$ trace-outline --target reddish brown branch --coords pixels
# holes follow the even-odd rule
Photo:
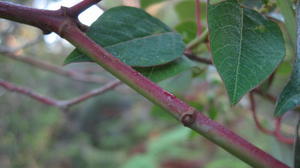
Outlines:
[[[190,53],[185,52],[184,55],[190,59],[197,62],[206,64],[211,65],[213,64],[212,60],[206,58],[202,58]]]
[[[108,91],[113,89],[121,84],[121,82],[119,81],[114,81],[107,84],[100,88],[93,90],[82,95],[77,98],[76,98],[69,100],[58,100],[45,96],[43,96],[35,92],[31,89],[23,87],[17,86],[14,84],[0,79],[0,86],[9,91],[19,93],[26,96],[30,97],[44,104],[57,107],[63,109],[67,109],[74,105],[78,104],[86,100],[91,98],[102,94]]]
[[[76,98],[66,101],[63,102],[65,103],[62,103],[65,108],[67,108],[76,104],[78,104],[86,100],[91,98],[104,93],[109,90],[111,90],[120,85],[121,84],[123,84],[118,80],[111,82],[99,88],[95,89],[80,96]]]
[[[268,93],[263,92],[261,89],[257,88],[256,88],[252,91],[255,93],[267,99],[273,103],[277,102],[276,101],[276,97]]]
[[[202,30],[201,14],[201,4],[200,0],[195,0],[195,14],[197,26],[197,35],[200,36],[201,36]]]
[[[0,86],[1,86],[5,89],[12,92],[16,92],[30,97],[38,101],[47,105],[54,106],[59,106],[59,103],[54,99],[45,96],[39,95],[41,94],[36,93],[32,90],[27,88],[17,86],[13,84],[0,79]]]
[[[293,144],[294,142],[294,138],[288,138],[282,135],[280,129],[281,131],[281,123],[282,117],[278,117],[277,119],[276,117],[275,123],[275,127],[274,134],[278,141],[279,140],[281,142],[288,144]]]
[[[250,92],[249,96],[250,104],[252,115],[253,118],[256,126],[260,131],[266,134],[271,135],[273,134],[273,131],[269,130],[265,128],[261,125],[257,116],[256,108],[256,104],[254,98],[253,92]]]
[[[31,57],[22,56],[18,56],[14,54],[8,53],[3,53],[2,56],[16,60],[36,67],[40,69],[58,74],[72,79],[74,80],[86,82],[102,83],[107,81],[106,79],[99,77],[88,75],[87,75],[80,73],[74,71],[66,70],[60,67],[46,62],[31,58]]]
[[[261,125],[257,116],[256,107],[254,97],[254,93],[257,93],[268,99],[273,102],[274,102],[274,98],[272,95],[264,93],[264,94],[262,94],[263,92],[258,89],[254,89],[256,90],[251,91],[249,95],[250,104],[252,113],[253,119],[257,128],[262,132],[268,135],[272,135],[273,136],[279,141],[286,144],[293,144],[294,140],[293,138],[288,138],[282,135],[280,129],[281,131],[281,123],[282,117],[276,118],[274,121],[275,125],[275,129],[273,131],[269,130],[268,130]]]
[[[102,0],[83,0],[83,1],[75,5],[68,9],[68,15],[74,17],[76,17],[85,10],[93,5],[94,5],[100,2]]]

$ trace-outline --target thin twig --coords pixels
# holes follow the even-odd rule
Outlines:
[[[74,105],[82,102],[92,97],[94,97],[98,95],[102,94],[107,91],[113,89],[121,84],[122,84],[122,82],[118,80],[111,82],[99,88],[95,89],[80,96],[76,98],[70,99],[72,100],[64,101],[64,102],[62,106],[65,106],[67,108]]]
[[[44,104],[57,107],[63,109],[67,109],[74,105],[78,104],[93,97],[100,95],[108,91],[113,89],[121,84],[121,82],[119,81],[114,81],[107,84],[101,87],[88,92],[76,98],[75,98],[68,100],[59,100],[44,96],[37,93],[31,89],[19,86],[17,86],[14,84],[0,79],[0,86],[9,91],[19,93],[26,96],[30,97]]]
[[[255,93],[267,99],[273,103],[277,102],[276,101],[276,97],[268,93],[263,92],[261,89],[257,88],[256,88],[252,91]]]
[[[197,26],[197,36],[198,36],[200,37],[202,33],[202,29],[201,14],[201,4],[200,0],[195,0],[195,14]]]
[[[76,17],[85,10],[93,5],[94,5],[101,1],[102,0],[83,0],[83,1],[75,5],[68,9],[69,15],[75,17]]]
[[[186,50],[190,50],[189,51],[193,49],[203,42],[208,38],[208,29],[205,29],[201,34],[201,36],[198,36],[193,40],[189,43],[187,44],[186,49]]]
[[[273,134],[273,131],[269,130],[265,128],[261,125],[257,116],[256,108],[256,104],[254,98],[253,92],[250,92],[249,97],[250,102],[250,106],[252,114],[252,116],[254,120],[256,127],[262,132],[266,134],[271,135]]]
[[[34,66],[43,70],[55,73],[72,79],[74,80],[86,82],[101,83],[106,82],[107,80],[103,78],[96,76],[87,75],[73,71],[63,69],[62,67],[51,64],[50,64],[46,62],[31,58],[32,57],[20,56],[9,53],[2,53],[1,55],[5,57],[9,58]]]
[[[294,138],[288,138],[282,135],[280,129],[281,131],[281,125],[282,117],[278,117],[277,119],[276,117],[275,123],[275,127],[274,134],[277,140],[284,143],[289,144],[293,144],[294,142]]]
[[[15,85],[11,83],[0,79],[0,86],[1,86],[5,89],[12,92],[16,92],[30,97],[44,104],[52,106],[59,106],[59,104],[57,100],[44,96],[40,95],[41,94],[36,93],[31,89],[18,86]]]
[[[213,64],[212,60],[206,58],[202,58],[190,53],[186,52],[184,52],[184,55],[190,59],[198,62],[206,64],[211,65]]]
[[[268,135],[272,135],[279,141],[286,144],[293,144],[294,140],[293,138],[288,138],[282,135],[281,130],[281,125],[282,117],[277,118],[274,120],[275,126],[275,127],[274,131],[268,130],[261,125],[258,119],[257,115],[255,102],[254,97],[254,93],[257,93],[265,98],[266,98],[272,102],[276,102],[276,98],[269,94],[264,93],[259,89],[254,89],[254,90],[250,92],[249,97],[251,108],[252,115],[256,126],[260,131]]]

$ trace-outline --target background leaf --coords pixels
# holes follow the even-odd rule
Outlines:
[[[282,115],[289,110],[294,108],[300,104],[300,86],[299,88],[300,82],[300,52],[299,54],[300,47],[300,43],[299,39],[300,31],[299,29],[300,25],[300,8],[298,3],[297,6],[297,46],[296,44],[297,51],[297,55],[295,63],[293,68],[293,72],[290,80],[281,93],[277,101],[275,112],[275,115],[279,116]]]
[[[225,84],[226,89],[232,104],[236,104],[240,100],[242,96],[255,87],[268,77],[275,69],[284,57],[285,53],[283,38],[280,30],[278,26],[255,11],[245,8],[241,8],[236,0],[229,0],[213,5],[209,5],[208,12],[208,19],[210,35],[211,46],[214,62],[219,73]]]
[[[155,66],[168,63],[182,56],[184,48],[184,43],[183,43],[180,35],[172,31],[172,30],[159,20],[153,17],[142,10],[137,8],[121,6],[123,7],[116,7],[108,10],[93,23],[86,34],[90,37],[97,43],[105,48],[109,52],[130,66],[143,67]],[[65,60],[65,64],[75,62],[92,61],[90,58],[80,53],[79,49],[75,49]]]
[[[185,21],[177,25],[176,26],[175,28],[178,33],[180,33],[183,38],[184,41],[187,45],[190,41],[194,40],[197,34],[197,23],[196,25],[195,21]]]
[[[291,39],[293,43],[293,45],[296,45],[296,22],[295,15],[293,9],[293,2],[292,4],[291,0],[277,0],[277,4],[280,9],[283,16],[284,17],[285,25],[288,31],[289,36]]]
[[[180,19],[180,20],[185,21],[195,21],[195,1],[193,0],[183,0],[183,1],[176,4],[175,8],[176,12]],[[206,16],[206,3],[201,3],[201,20],[205,22],[207,17]]]
[[[143,8],[147,8],[147,7],[156,3],[162,2],[164,0],[140,0],[141,7]]]

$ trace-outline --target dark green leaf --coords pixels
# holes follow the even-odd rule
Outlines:
[[[155,66],[168,63],[182,56],[184,45],[179,34],[174,32],[162,22],[151,16],[141,9],[123,6],[110,9],[97,19],[97,21],[92,24],[86,34],[94,40],[98,44],[105,48],[109,52],[130,66],[143,67]],[[92,61],[90,58],[80,53],[79,49],[75,49],[65,60],[65,64],[75,62]]]
[[[140,67],[135,69],[140,72],[151,80],[155,82],[158,82],[176,75],[179,73],[187,70],[194,66],[193,62],[186,58],[186,57],[182,57],[172,62],[165,65],[153,67],[146,67],[142,68]]]
[[[300,32],[300,6],[298,3],[297,8],[297,46],[296,44],[297,51],[297,55],[293,69],[293,72],[290,80],[283,90],[279,97],[277,101],[275,112],[276,117],[277,116],[282,115],[289,110],[294,108],[298,106],[300,103],[300,55],[300,42],[299,38]]]
[[[272,73],[282,60],[285,54],[284,44],[282,34],[278,26],[274,23],[261,15],[255,11],[245,8],[241,8],[239,4],[236,0],[229,0],[213,5],[209,5],[208,12],[208,19],[212,52],[215,65],[219,73],[225,84],[226,89],[232,104],[236,104],[240,100],[242,96],[255,87],[268,77]]]

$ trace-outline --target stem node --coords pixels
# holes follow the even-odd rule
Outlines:
[[[185,112],[181,115],[180,120],[183,125],[187,127],[193,124],[196,119],[196,110],[192,108],[188,111],[186,112]]]

